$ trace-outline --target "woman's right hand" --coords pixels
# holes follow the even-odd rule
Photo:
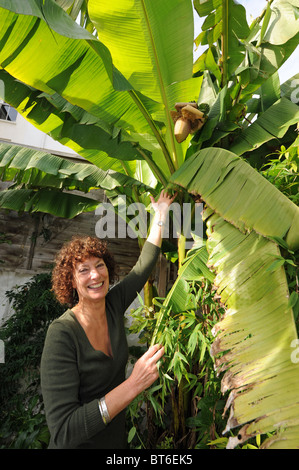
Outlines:
[[[136,395],[137,395],[152,385],[159,376],[159,373],[157,364],[164,354],[164,347],[158,344],[157,344],[150,347],[146,353],[138,359],[128,380],[129,380],[132,386],[136,391]]]
[[[148,350],[136,363],[130,376],[126,380],[105,395],[107,409],[111,419],[112,419],[127,406],[142,392],[152,385],[159,376],[158,368],[157,364],[164,354],[164,347],[158,344],[156,344],[148,349]]]

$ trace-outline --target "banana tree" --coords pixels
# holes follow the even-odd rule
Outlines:
[[[226,371],[222,381],[222,391],[231,390],[225,409],[230,409],[230,414],[225,432],[243,425],[236,436],[229,439],[228,448],[232,448],[258,434],[274,433],[263,444],[264,448],[298,448],[299,408],[296,397],[299,385],[299,366],[293,350],[298,341],[287,280],[282,264],[274,261],[281,260],[280,245],[287,246],[289,250],[299,250],[299,208],[280,192],[249,165],[234,154],[223,149],[207,148],[193,155],[172,178],[173,183],[181,185],[193,194],[200,194],[206,203],[205,217],[208,228],[207,248],[209,253],[208,265],[216,272],[215,284],[227,309],[225,316],[215,327],[216,338],[212,347],[213,354],[217,356],[216,365],[219,372]]]
[[[283,47],[287,52],[274,63],[267,59],[268,43],[262,40],[265,32],[263,27],[259,37],[260,49],[254,48],[254,40],[260,29],[259,20],[251,32],[247,24],[243,8],[231,2],[207,2],[194,5],[200,15],[208,15],[204,27],[211,46],[192,71],[193,22],[191,2],[178,2],[177,6],[150,2],[134,3],[120,2],[112,7],[106,2],[89,1],[87,11],[85,2],[65,2],[19,1],[9,2],[2,0],[2,30],[1,71],[5,88],[6,101],[13,103],[27,119],[59,141],[70,146],[87,159],[101,168],[111,168],[137,178],[140,168],[147,173],[147,184],[154,185],[156,180],[166,186],[169,177],[198,145],[216,145],[227,136],[234,140],[239,130],[244,128],[244,120],[239,110],[245,108],[244,99],[259,87],[283,62],[294,47],[294,27]],[[170,110],[174,109],[175,102],[207,101],[211,106],[209,120],[187,151],[191,136],[178,145],[173,135]],[[81,8],[93,24],[92,28],[82,29],[59,6],[60,4],[72,14]],[[243,78],[251,67],[242,64],[244,53],[253,61],[257,85],[252,86]],[[227,87],[229,75],[238,65],[240,69],[237,79],[233,79],[233,86]],[[100,31],[101,43],[87,29]],[[113,32],[121,27],[126,33],[121,35],[122,41]],[[254,64],[260,56],[266,57],[258,66]],[[231,67],[217,65],[216,60]],[[223,46],[221,51],[218,43],[221,38]],[[30,57],[30,66],[25,65],[28,57]],[[19,39],[11,41],[12,34]],[[201,74],[203,61],[205,73]],[[268,70],[264,70],[269,61]],[[236,21],[229,23],[236,16]],[[215,77],[219,83],[213,82]]]
[[[225,149],[231,151],[236,158],[245,158],[258,169],[271,148],[295,141],[294,129],[298,119],[298,107],[287,93],[282,97],[277,71],[295,48],[298,42],[297,7],[295,1],[270,1],[263,13],[251,26],[247,24],[244,8],[231,0],[193,1],[199,15],[206,17],[198,43],[209,47],[193,65],[193,15],[191,1],[170,0],[136,1],[118,0],[114,2],[88,0],[88,16],[93,26],[86,30],[75,22],[54,0],[41,1],[0,0],[0,49],[1,78],[5,85],[5,99],[37,127],[75,150],[90,162],[102,169],[112,169],[134,179],[147,178],[142,182],[156,190],[158,184],[166,186],[172,174],[179,174],[179,182],[175,177],[173,181],[188,189],[183,198],[190,192],[190,166],[185,170],[185,163],[205,160],[204,169],[214,168],[206,149],[220,148],[215,158],[219,166],[220,176],[228,174]],[[208,171],[207,187],[217,186],[218,179]],[[193,191],[209,203],[203,187],[199,186]],[[224,199],[223,192],[213,208],[217,214]],[[252,214],[248,209],[252,226],[261,218],[259,214]],[[173,133],[173,119],[176,127],[184,123],[184,132]],[[260,196],[260,178],[254,187]],[[248,173],[250,182],[258,172]],[[277,236],[274,230],[266,236]],[[283,22],[287,13],[288,27]],[[99,39],[89,31],[97,31]],[[239,184],[236,177],[231,184]],[[234,194],[228,186],[228,195]],[[245,195],[240,201],[247,203]],[[267,285],[271,289],[270,279]]]
[[[36,52],[34,70],[42,72],[39,79],[30,70],[13,72],[10,66],[10,42],[3,36],[7,49],[3,48],[2,65],[6,72],[19,80],[10,86],[20,87],[19,81],[39,90],[34,99],[40,99],[41,91],[50,96],[51,103],[58,96],[72,105],[82,109],[89,114],[87,126],[83,119],[84,129],[74,121],[74,114],[72,109],[72,119],[60,120],[55,112],[41,122],[41,127],[55,138],[75,149],[80,154],[102,168],[108,167],[135,177],[136,159],[143,162],[136,170],[137,175],[140,167],[150,175],[152,185],[155,179],[165,186],[170,175],[183,160],[187,142],[179,146],[172,133],[170,111],[175,102],[183,100],[186,94],[190,100],[196,101],[202,77],[192,78],[192,63],[193,23],[191,2],[178,2],[177,8],[172,2],[173,13],[171,23],[167,17],[167,28],[161,35],[161,22],[163,18],[154,5],[141,10],[136,3],[134,10],[138,28],[134,25],[133,37],[129,36],[117,48],[120,57],[127,56],[134,45],[145,44],[139,51],[133,51],[136,58],[134,66],[138,84],[131,76],[131,70],[118,71],[118,58],[114,56],[112,65],[110,53],[103,43],[74,23],[54,2],[50,0],[45,6],[42,2],[17,2],[13,4],[2,3],[3,7],[16,11],[19,15],[3,10],[1,16],[7,31],[12,27],[20,40],[15,52],[22,50],[22,57],[14,59],[23,61],[29,37],[31,45]],[[89,16],[96,26],[99,15],[104,18],[110,7],[98,2],[88,2]],[[37,101],[29,101],[26,96],[17,109],[34,121],[34,106]],[[43,48],[43,55],[47,59],[43,66],[40,61],[40,51],[34,47],[45,41],[53,53],[49,55]],[[120,23],[125,27],[129,17],[127,13],[129,6],[120,6],[121,12]],[[106,23],[105,31],[115,40],[114,25]],[[48,68],[54,56],[58,62],[62,58],[61,67]],[[112,144],[118,144],[116,151],[117,159],[111,160]],[[181,29],[174,39],[173,30],[178,23]],[[18,33],[28,27],[31,32],[22,37]],[[105,138],[99,135],[99,127],[105,127]],[[90,115],[95,122],[96,130],[90,126]],[[69,107],[64,107],[63,111],[69,113]],[[105,151],[105,140],[110,149]],[[86,137],[89,132],[94,139]],[[78,79],[73,82],[73,78],[78,74]],[[129,72],[131,84],[127,80]],[[82,82],[90,84],[82,87]],[[56,30],[50,31],[48,25]],[[49,35],[50,44],[45,36]],[[67,38],[60,33],[71,36]],[[66,55],[70,59],[65,62]]]

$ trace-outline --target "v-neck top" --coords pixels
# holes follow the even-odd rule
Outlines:
[[[98,406],[98,400],[125,380],[125,371],[128,358],[128,351],[127,340],[124,325],[124,313],[136,297],[146,282],[156,262],[161,249],[149,242],[145,242],[143,249],[135,266],[125,278],[109,290],[106,297],[106,312],[113,358],[94,348],[72,310],[68,310],[61,316],[52,322],[47,333],[41,360],[41,385],[47,422],[51,436],[49,446],[52,450],[56,448],[65,449],[70,448],[117,449],[124,448],[126,443],[125,430],[125,409],[120,413],[106,426],[101,417]]]

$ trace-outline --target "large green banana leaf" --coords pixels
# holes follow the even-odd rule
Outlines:
[[[154,131],[159,134],[154,123],[149,117],[150,113],[159,109],[159,105],[148,98],[143,97],[137,92],[132,93],[117,91],[113,87],[125,82],[125,87],[133,88],[118,74],[113,74],[114,70],[109,52],[99,41],[79,38],[77,24],[74,33],[77,38],[63,36],[50,29],[48,25],[55,22],[55,14],[52,19],[50,8],[47,17],[47,24],[43,19],[28,15],[16,14],[7,10],[1,9],[0,21],[1,25],[0,41],[1,45],[0,58],[1,66],[17,79],[39,90],[49,94],[57,93],[72,104],[76,105],[109,124],[123,128],[127,131],[133,131],[153,135]],[[52,0],[48,1],[46,5],[55,4]],[[10,39],[13,30],[14,41]],[[71,21],[67,14],[63,16]],[[59,28],[59,33],[63,33],[63,29]],[[14,2],[18,5],[24,2]],[[117,75],[117,84],[114,82]]]
[[[185,188],[193,194],[200,195],[207,205],[205,216],[208,228],[207,249],[209,253],[208,265],[216,271],[215,284],[227,309],[225,316],[215,327],[217,334],[212,353],[217,356],[216,364],[220,372],[227,370],[222,380],[222,391],[231,390],[226,406],[230,411],[226,431],[241,426],[237,436],[229,439],[228,447],[232,448],[257,434],[275,433],[262,446],[274,448],[297,448],[299,440],[299,405],[298,398],[299,376],[299,365],[292,355],[294,342],[298,339],[292,310],[290,306],[288,286],[283,265],[274,270],[273,262],[280,254],[279,248],[272,238],[285,239],[290,249],[299,249],[299,208],[239,157],[223,149],[210,148],[202,150],[186,161],[179,171],[174,174],[170,181]]]
[[[272,140],[277,141],[283,137],[290,127],[299,121],[299,109],[298,105],[294,103],[287,98],[284,97],[278,100],[263,113],[249,126],[245,129],[243,131],[230,147],[230,151],[239,155],[254,150],[263,144]]]
[[[97,28],[100,40],[106,45],[111,53],[114,64],[135,88],[145,95],[163,104],[163,112],[156,113],[155,117],[166,124],[166,140],[176,167],[183,162],[186,145],[179,146],[173,136],[170,112],[174,105],[174,97],[181,88],[185,96],[184,100],[191,100],[194,93],[198,95],[199,88],[197,80],[192,79],[193,55],[193,18],[191,2],[178,0],[165,0],[162,5],[160,0],[136,0],[132,2],[121,0],[115,2],[90,0],[88,6],[90,17]]]
[[[184,187],[193,194],[201,194],[207,204],[229,222],[244,232],[253,230],[266,237],[277,237],[284,238],[291,250],[299,249],[299,208],[280,192],[259,173],[238,156],[226,150],[217,148],[207,148],[196,153],[186,161],[170,180]]]
[[[137,180],[111,170],[104,171],[89,163],[76,163],[54,155],[28,148],[4,143],[0,143],[0,180],[5,181],[11,181],[15,182],[10,188],[1,192],[0,197],[0,207],[4,209],[34,212],[38,211],[49,213],[57,217],[72,218],[83,212],[95,210],[101,201],[72,193],[74,190],[86,193],[93,189],[99,188],[110,191],[120,187],[129,189],[138,188],[138,192],[153,192],[152,188]]]
[[[140,181],[123,174],[110,170],[104,171],[94,165],[86,163],[78,163],[55,155],[25,147],[1,142],[0,145],[0,178],[4,181],[13,181],[18,185],[22,184],[28,187],[52,187],[71,190],[73,189],[86,192],[92,189],[101,188],[105,190],[112,190],[119,186],[123,188],[128,187],[137,187],[139,192],[149,191],[153,191],[151,187]]]
[[[177,166],[178,151],[182,162],[183,151],[174,141],[171,129],[169,110],[173,109],[175,102],[185,100],[196,100],[202,77],[192,78],[192,53],[186,55],[184,62],[178,61],[172,57],[176,50],[182,50],[181,44],[192,50],[192,34],[186,35],[186,25],[193,25],[191,2],[180,2],[184,7],[184,15],[175,8],[170,8],[171,2],[166,5],[171,12],[166,20],[169,30],[174,27],[178,28],[176,34],[170,37],[163,28],[163,47],[159,46],[162,57],[157,56],[157,41],[146,46],[155,51],[156,67],[159,63],[159,77],[171,73],[175,79],[160,80],[161,101],[157,101],[150,96],[146,97],[131,85],[112,63],[108,49],[94,37],[90,39],[83,34],[78,26],[71,28],[70,19],[64,12],[51,7],[54,2],[50,0],[46,3],[30,1],[34,8],[24,7],[22,1],[16,0],[12,3],[0,0],[1,9],[0,22],[1,27],[0,40],[1,44],[0,57],[1,66],[12,76],[31,87],[51,95],[55,92],[70,103],[81,108],[107,124],[124,130],[133,142],[142,142],[142,147],[150,151],[157,166],[167,175]],[[160,9],[152,11],[150,17],[147,17],[148,31],[151,37],[159,24]],[[166,136],[173,144],[169,151],[165,142],[165,124],[170,125]],[[141,82],[148,81],[148,71],[144,71],[147,78],[143,79],[142,72],[135,70]],[[48,25],[53,26],[58,18],[55,31],[50,29]],[[136,1],[133,10],[140,12]],[[116,9],[121,2],[113,2]],[[179,76],[184,78],[181,82],[177,81]],[[104,6],[109,2],[100,2]],[[170,52],[165,57],[165,50]],[[14,11],[9,11],[4,8],[9,8]],[[185,67],[188,59],[189,66]]]
[[[60,191],[55,189],[43,188],[37,191],[33,189],[26,189],[20,188],[1,191],[0,198],[0,208],[21,212],[25,211],[30,213],[39,212],[49,213],[53,216],[67,218],[72,218],[84,212],[94,211],[99,204],[99,201],[91,198],[69,193],[63,193]]]
[[[84,158],[103,170],[113,170],[124,173],[134,178],[142,173],[143,177],[142,181],[154,187],[156,183],[156,178],[144,158],[140,153],[136,142],[125,141],[124,131],[119,137],[120,130],[114,126],[110,126],[81,108],[71,104],[57,94],[49,95],[26,85],[12,77],[5,70],[0,70],[0,80],[2,80],[5,93],[5,99],[31,123],[40,130],[48,134],[56,140],[74,150]],[[151,167],[157,176],[163,182],[165,178],[160,169],[155,166],[151,160]],[[149,161],[151,159],[150,155],[146,155]]]
[[[174,82],[184,81],[191,77],[193,62],[193,52],[189,45],[193,43],[193,18],[191,2],[183,2],[179,0],[165,1],[162,6],[160,0],[151,0],[133,1],[119,0],[115,2],[89,0],[88,8],[90,16],[97,28],[100,40],[107,46],[112,56],[114,64],[128,80],[135,89],[159,102],[163,101],[166,88]],[[170,6],[172,11],[170,16]],[[169,105],[165,101],[165,106]]]

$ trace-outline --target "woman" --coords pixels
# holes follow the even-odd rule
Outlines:
[[[41,383],[47,421],[51,436],[49,448],[125,448],[125,408],[132,400],[151,385],[159,377],[157,363],[164,355],[164,348],[159,345],[152,346],[136,363],[130,376],[125,379],[125,369],[128,357],[128,350],[123,320],[123,314],[143,287],[157,260],[160,250],[163,227],[170,205],[175,198],[162,191],[157,202],[151,199],[155,213],[150,232],[141,254],[134,268],[123,280],[108,291],[109,283],[114,275],[113,259],[99,240],[89,237],[75,239],[65,246],[59,253],[53,273],[53,289],[61,303],[70,302],[71,290],[77,291],[78,303],[53,322],[48,329],[41,361]]]

